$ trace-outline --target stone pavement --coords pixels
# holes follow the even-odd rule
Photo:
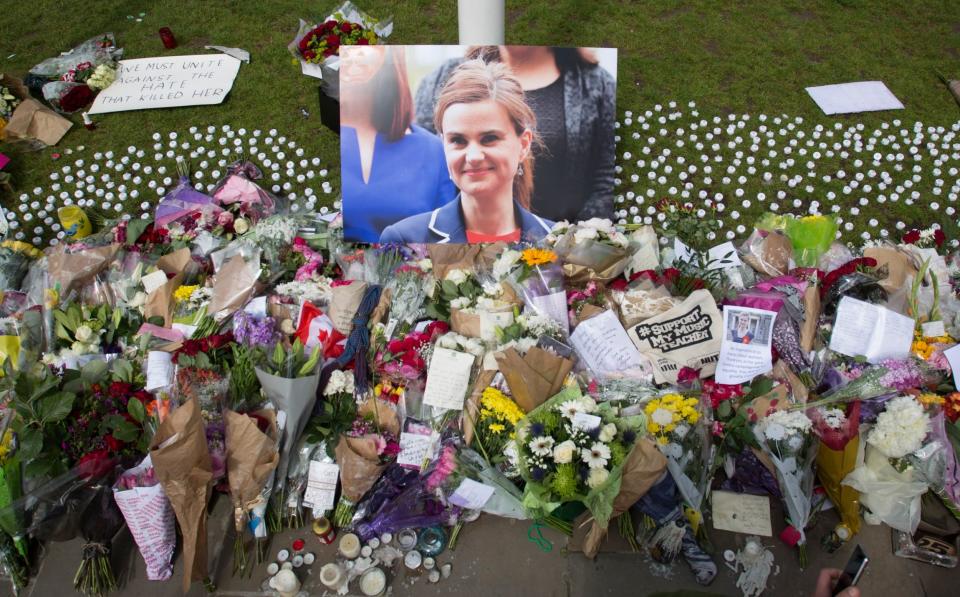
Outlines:
[[[389,594],[394,597],[456,595],[460,597],[480,597],[522,595],[526,597],[596,597],[606,595],[647,595],[666,591],[701,590],[682,560],[666,573],[644,555],[626,552],[601,552],[594,561],[589,560],[580,553],[566,553],[566,538],[546,528],[543,535],[553,544],[550,552],[527,539],[528,523],[485,516],[463,528],[455,551],[447,551],[437,558],[438,564],[452,562],[452,575],[434,586],[424,577],[407,577],[397,565]],[[956,570],[948,570],[893,556],[889,527],[865,525],[858,538],[871,560],[860,584],[864,597],[887,595],[956,595]],[[835,512],[821,512],[815,526],[808,531],[810,564],[804,572],[798,569],[796,552],[772,537],[765,542],[773,549],[780,572],[771,578],[766,596],[802,596],[811,594],[820,567],[842,567],[854,545],[850,543],[834,554],[826,554],[817,543],[837,523]],[[251,578],[231,578],[233,532],[228,498],[221,495],[215,500],[209,525],[210,559],[218,587],[216,594],[225,597],[248,597],[271,594],[260,587],[266,578],[266,562],[255,570]],[[146,581],[144,565],[126,529],[119,536],[113,551],[114,567],[123,584],[115,595],[137,597],[173,597],[181,594],[182,565],[178,559],[174,576],[167,582]],[[82,541],[48,545],[38,577],[24,594],[30,597],[64,596],[73,594],[72,580],[79,561]],[[272,539],[271,556],[300,536],[317,556],[315,565],[300,575],[309,595],[325,595],[318,578],[320,567],[333,557],[334,549],[321,545],[307,529],[299,532],[285,532]],[[712,530],[720,572],[712,585],[704,589],[714,594],[739,596],[734,573],[722,566],[722,549],[743,544],[744,536]],[[784,527],[778,504],[773,513],[775,534]],[[202,583],[195,583],[187,595],[201,597],[205,594]],[[5,580],[2,594],[10,594]]]

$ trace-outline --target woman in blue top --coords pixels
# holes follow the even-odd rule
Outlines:
[[[434,209],[456,197],[456,190],[445,169],[442,144],[436,136],[413,123],[414,111],[407,76],[403,48],[380,46],[344,46],[341,50],[340,77],[341,124],[341,167],[343,202],[344,237],[349,241],[377,242],[385,226],[413,214]]]
[[[553,223],[531,213],[529,209],[533,188],[533,147],[536,142],[536,117],[527,103],[519,83],[506,65],[472,60],[463,63],[452,73],[438,98],[435,113],[435,126],[442,139],[448,174],[460,190],[460,195],[446,205],[408,218],[386,228],[380,238],[380,242],[425,243],[463,243],[536,241],[548,235]]]

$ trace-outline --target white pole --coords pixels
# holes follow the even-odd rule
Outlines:
[[[504,0],[458,0],[459,45],[504,45],[504,29],[505,17]]]

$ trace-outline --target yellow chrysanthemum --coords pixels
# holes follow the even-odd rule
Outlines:
[[[189,300],[192,295],[199,287],[199,285],[182,285],[174,291],[174,300],[178,303],[183,302]]]
[[[923,393],[918,396],[917,400],[925,406],[938,405],[942,405],[945,401],[944,397],[938,395],[934,393]]]
[[[549,250],[537,248],[530,248],[522,251],[521,256],[522,260],[529,266],[535,266],[554,262],[557,260],[557,256],[555,252]]]
[[[649,433],[653,434],[657,434],[660,430],[660,426],[655,423],[651,422],[647,424],[647,429]]]
[[[490,431],[497,434],[502,433],[506,429],[504,425],[495,423],[490,425],[489,428]]]

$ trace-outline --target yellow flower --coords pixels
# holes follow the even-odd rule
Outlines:
[[[662,445],[666,445],[669,441],[667,437],[665,436],[661,436],[657,438],[657,443],[661,444]]]
[[[13,432],[9,429],[4,433],[2,441],[0,441],[0,462],[5,461],[11,450],[13,437]]]
[[[189,300],[195,290],[199,289],[199,285],[181,285],[174,293],[174,300],[178,303],[183,302]]]
[[[945,401],[944,397],[938,395],[934,393],[923,393],[917,398],[920,403],[926,406],[935,405],[942,405]]]
[[[647,428],[648,432],[652,434],[657,434],[660,430],[660,426],[655,423],[652,422],[648,423]]]
[[[499,434],[505,430],[505,426],[501,424],[490,424],[489,428],[491,432]]]
[[[523,250],[521,256],[524,262],[529,266],[535,266],[555,262],[557,259],[557,255],[552,251],[544,249],[534,248]]]

